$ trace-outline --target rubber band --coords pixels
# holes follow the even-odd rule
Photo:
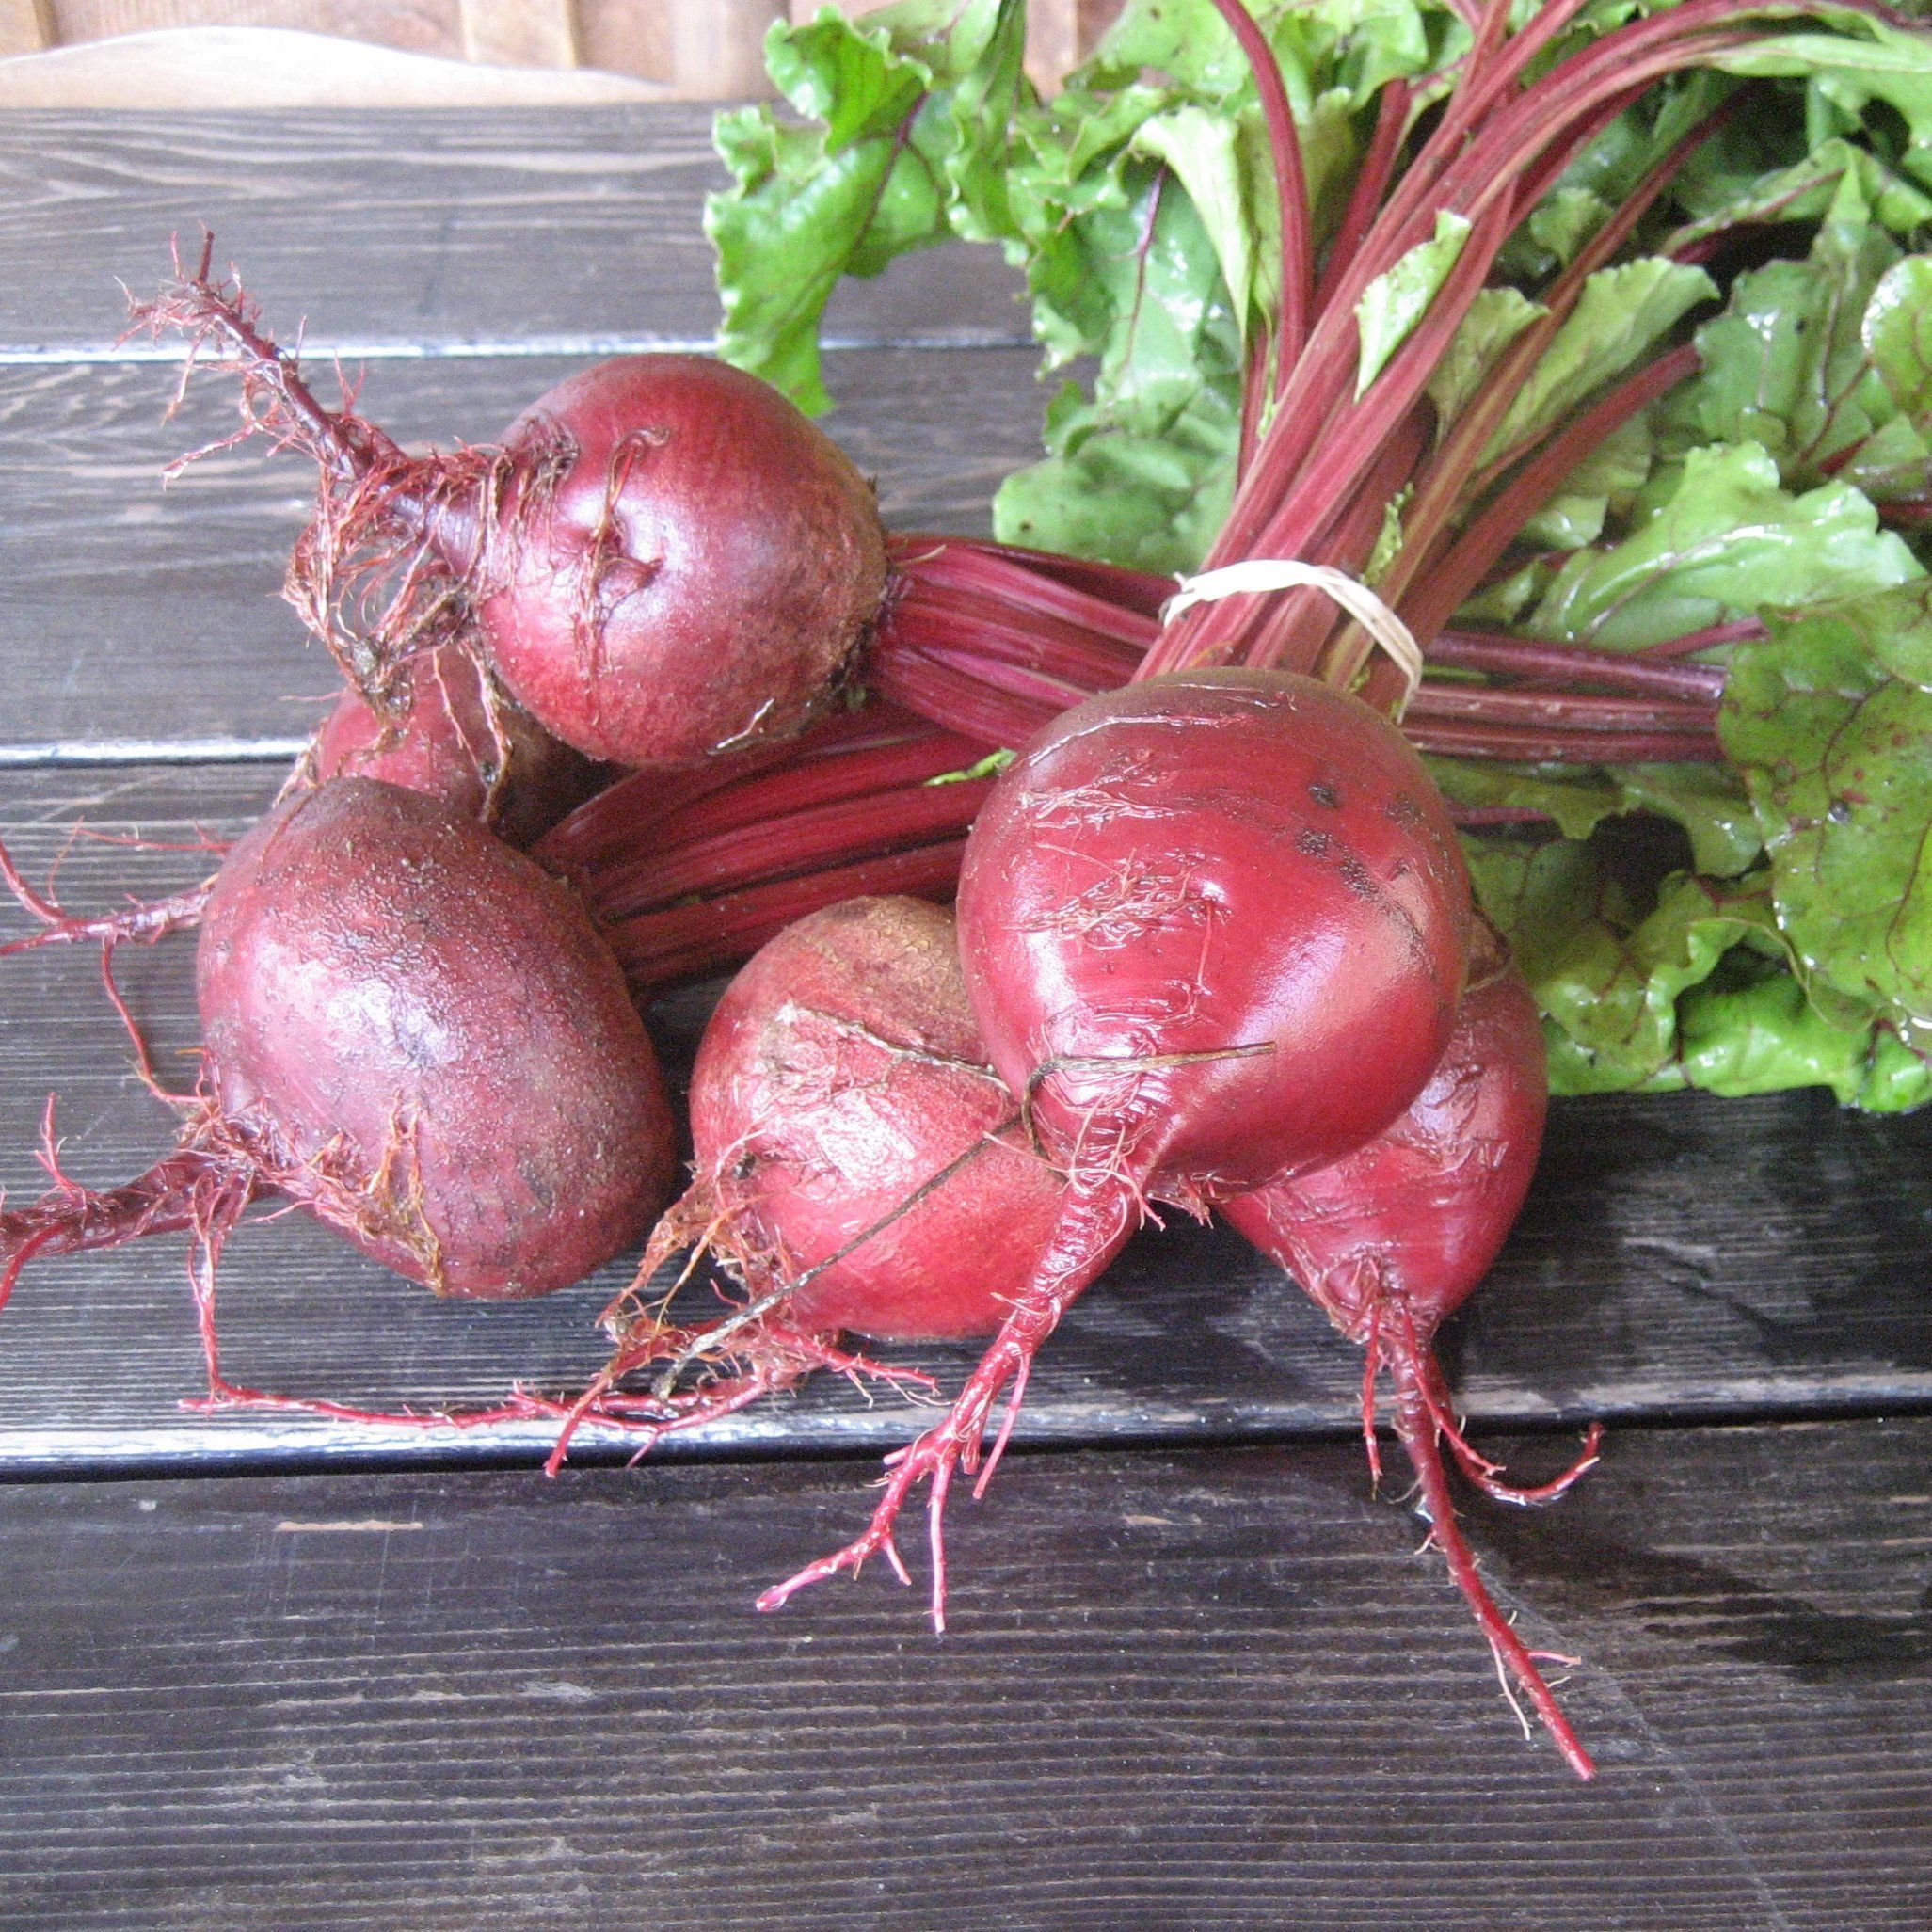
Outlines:
[[[1293,587],[1311,587],[1324,592],[1381,647],[1404,677],[1405,688],[1394,714],[1397,718],[1423,679],[1423,654],[1410,629],[1397,614],[1366,584],[1338,568],[1285,558],[1249,559],[1181,579],[1175,594],[1161,608],[1163,626],[1195,605],[1237,595],[1264,593]]]

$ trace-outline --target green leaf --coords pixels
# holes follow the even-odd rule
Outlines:
[[[1631,368],[1690,311],[1717,293],[1704,271],[1653,257],[1601,270],[1586,279],[1573,312],[1566,318],[1518,396],[1484,455],[1491,461],[1555,424],[1595,391]]]
[[[1886,165],[1879,156],[1848,141],[1835,138],[1827,140],[1792,166],[1752,175],[1715,200],[1702,197],[1700,216],[1676,228],[1666,240],[1662,251],[1672,254],[1701,240],[1748,225],[1791,225],[1820,220],[1829,212],[1846,176],[1852,179],[1872,218],[1895,234],[1908,236],[1932,220],[1932,198]]]
[[[1610,513],[1627,514],[1651,472],[1653,458],[1652,437],[1648,423],[1640,414],[1623,423],[1583,458],[1571,472],[1560,488],[1525,525],[1525,536],[1552,550],[1573,551],[1599,541]]]
[[[1900,455],[1897,430],[1918,450],[1919,439],[1900,423],[1888,443],[1874,445],[1872,439],[1898,417],[1900,407],[1875,368],[1865,337],[1869,307],[1900,260],[1896,246],[1868,220],[1863,194],[1850,177],[1841,180],[1828,218],[1805,261],[1777,262],[1737,279],[1724,312],[1699,330],[1700,375],[1678,390],[1660,413],[1661,434],[1669,440],[1758,442],[1777,459],[1785,483],[1802,486],[1835,477],[1873,491]]]
[[[1896,263],[1882,277],[1863,312],[1861,330],[1863,345],[1892,403],[1917,424],[1932,424],[1932,258],[1917,254]]]
[[[1683,1084],[1675,1063],[1677,995],[1710,972],[1728,947],[1746,934],[1750,923],[1684,874],[1668,883],[1655,913],[1639,920],[1593,843],[1565,839],[1533,849],[1499,843],[1472,854],[1472,872],[1483,908],[1505,933],[1563,1052],[1553,1056],[1553,1082],[1562,1091],[1598,1091]]]
[[[1461,411],[1508,346],[1546,310],[1508,285],[1479,290],[1429,379],[1427,391],[1445,426]]]
[[[1433,237],[1410,248],[1386,272],[1367,284],[1355,309],[1361,343],[1355,394],[1360,398],[1415,327],[1459,259],[1472,228],[1466,219],[1446,210],[1437,213]]]
[[[1258,223],[1244,170],[1242,121],[1199,106],[1184,105],[1143,120],[1132,139],[1137,151],[1165,162],[1189,196],[1211,243],[1235,316],[1245,330],[1253,302],[1257,253],[1272,259],[1279,246],[1279,222],[1271,196],[1267,199],[1267,230]]]
[[[1932,691],[1895,671],[1901,662],[1923,673],[1932,664],[1932,617],[1924,585],[1772,621],[1765,641],[1737,647],[1719,726],[1726,750],[1744,774],[1770,857],[1779,920],[1807,971],[1836,993],[1876,1009],[1911,1040],[1932,1039]]]
[[[1732,1097],[1813,1085],[1829,1087],[1840,1102],[1891,1110],[1932,1097],[1932,1072],[1911,1055],[1886,1074],[1874,1075],[1874,1053],[1881,1035],[1869,1024],[1845,1029],[1827,1022],[1788,970],[1763,960],[1741,962],[1685,991],[1678,1003],[1678,1062],[1686,1084]],[[1915,1082],[1897,1078],[1908,1067],[1917,1070]]]
[[[1903,165],[1920,181],[1932,180],[1932,40],[1922,29],[1893,25],[1878,18],[1847,10],[1838,16],[1844,32],[1801,31],[1763,36],[1713,57],[1712,65],[1730,74],[1754,78],[1793,77],[1807,80],[1816,104],[1835,111],[1836,126],[1815,113],[1813,123],[1823,136],[1845,132],[1858,125],[1874,101],[1888,104],[1904,120],[1909,136]]]
[[[1746,790],[1737,773],[1716,763],[1675,762],[1610,767],[1625,809],[1650,811],[1677,822],[1689,839],[1696,872],[1725,881],[1741,875],[1763,855],[1763,839]]]
[[[1844,485],[1827,485],[1796,498],[1780,488],[1776,464],[1762,447],[1749,443],[1693,449],[1666,485],[1660,499],[1625,540],[1606,550],[1577,553],[1563,566],[1536,610],[1530,628],[1540,634],[1613,648],[1639,648],[1771,607],[1797,607],[1906,583],[1923,574],[1901,537],[1878,529],[1876,509],[1861,493]]]
[[[1566,839],[1536,848],[1510,841],[1477,842],[1471,851],[1472,871],[1483,907],[1508,935],[1546,1018],[1554,1092],[1664,1091],[1689,1085],[1732,1094],[1814,1084],[1828,1085],[1843,1102],[1897,1107],[1932,1094],[1932,1080],[1919,1062],[1916,1082],[1866,1014],[1838,1026],[1813,1004],[1790,970],[1763,868],[1730,885],[1679,872],[1663,881],[1653,907],[1640,918],[1609,871],[1598,844]]]
[[[1082,403],[1049,419],[1049,441],[1065,452],[1015,472],[1003,482],[994,499],[994,526],[1000,540],[1174,574],[1196,567],[1226,517],[1233,481],[1233,455],[1239,428],[1236,407],[1221,391],[1205,385],[1163,422],[1137,431],[1100,407]]]
[[[766,60],[775,84],[807,126],[780,122],[769,108],[744,108],[719,115],[713,136],[736,185],[709,199],[704,221],[716,251],[724,318],[719,353],[772,381],[809,411],[827,408],[817,336],[825,302],[842,275],[876,273],[896,255],[955,234],[985,239],[1009,232],[1004,167],[1010,120],[1026,95],[1020,66],[1025,23],[1022,0],[904,0],[853,23],[827,8],[811,24],[771,31]]]
[[[1614,209],[1595,190],[1580,186],[1558,186],[1533,211],[1526,224],[1528,235],[1547,255],[1551,266],[1567,265],[1609,218]]]
[[[1445,798],[1453,806],[1514,807],[1546,813],[1569,840],[1585,839],[1607,820],[1645,810],[1679,823],[1689,839],[1694,868],[1700,873],[1723,879],[1742,874],[1760,857],[1763,846],[1753,810],[1741,780],[1726,768],[1709,764],[1671,763],[1615,767],[1527,765],[1487,759],[1431,758],[1426,760]]]
[[[1083,176],[1079,195],[1062,203],[1029,268],[1037,310],[1057,350],[1098,352],[1091,401],[1064,389],[1047,414],[1048,459],[1008,477],[995,498],[995,529],[1002,539],[1161,570],[1184,569],[1198,562],[1226,515],[1238,435],[1242,345],[1227,304],[1217,248],[1193,203],[1165,166],[1123,153]]]
[[[998,749],[968,766],[930,778],[922,782],[930,788],[977,780],[997,775],[1015,760],[1016,754],[1010,749]]]

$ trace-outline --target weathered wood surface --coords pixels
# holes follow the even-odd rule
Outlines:
[[[310,728],[336,676],[279,597],[289,551],[312,503],[312,479],[302,460],[256,442],[204,457],[164,491],[160,472],[178,455],[230,434],[235,425],[232,380],[213,370],[199,377],[173,421],[163,421],[179,372],[151,363],[0,363],[0,759],[32,759],[62,746],[292,738]],[[969,352],[871,348],[831,355],[827,375],[840,402],[826,427],[879,487],[882,515],[892,526],[983,534],[991,494],[1001,476],[1038,455],[1041,397],[1026,348]],[[367,368],[360,406],[401,439],[415,444],[488,440],[531,401],[581,364],[568,359],[507,357],[378,362]]]
[[[1932,1435],[1932,1121],[1868,1121],[1800,1094],[1753,1102],[1613,1098],[1558,1106],[1533,1204],[1487,1291],[1443,1337],[1452,1379],[1482,1426],[1616,1421],[1605,1467],[1553,1512],[1471,1511],[1475,1537],[1535,1639],[1586,1658],[1568,1694],[1605,1774],[1587,1792],[1516,1737],[1478,1641],[1409,1516],[1369,1497],[1357,1442],[1255,1447],[1254,1438],[1349,1431],[1358,1363],[1308,1304],[1230,1240],[1181,1227],[1140,1243],[1054,1337],[1020,1441],[1113,1450],[1015,1458],[984,1506],[954,1509],[955,1627],[941,1644],[883,1577],[819,1592],[769,1622],[745,1608],[758,1588],[852,1532],[869,1501],[867,1463],[801,1459],[900,1442],[919,1418],[827,1380],[626,1473],[361,1473],[356,1461],[529,1459],[540,1436],[366,1435],[310,1418],[183,1414],[200,1373],[177,1241],[34,1269],[0,1322],[0,1475],[253,1471],[250,1481],[42,1482],[0,1489],[0,1927],[232,1927],[808,1926],[1490,1932],[1917,1932],[1931,1921],[1927,1679]],[[487,436],[575,358],[624,343],[706,341],[716,320],[697,200],[718,177],[696,109],[493,117],[18,117],[0,125],[0,833],[38,875],[75,821],[164,843],[232,835],[276,788],[264,746],[300,735],[329,681],[273,594],[307,488],[295,466],[232,453],[159,496],[157,466],[230,419],[208,386],[164,429],[168,371],[115,347],[114,273],[147,287],[168,230],[209,218],[279,326],[306,314],[311,347],[371,353],[364,402],[410,439]],[[249,1230],[230,1251],[223,1325],[237,1379],[384,1405],[487,1399],[514,1375],[567,1384],[598,1360],[591,1317],[620,1275],[514,1309],[439,1306],[295,1217]],[[1034,451],[1039,401],[1008,276],[985,251],[930,255],[839,297],[834,421],[900,523],[982,529],[992,481]],[[168,1144],[168,1117],[137,1088],[86,953],[0,961],[0,1184],[28,1194],[42,1096],[58,1087],[64,1161],[85,1181],[120,1179]],[[120,953],[120,975],[168,1070],[191,1067],[190,941]],[[202,855],[81,841],[61,865],[62,890],[89,905],[192,879]],[[675,1062],[702,1022],[698,992],[659,1016]],[[1546,1431],[1517,1447],[1530,1469],[1560,1453]]]
[[[1520,1735],[1477,1636],[1406,1511],[1373,1500],[1348,1446],[1015,1458],[981,1506],[954,1508],[952,1629],[939,1641],[884,1572],[809,1593],[769,1621],[748,1609],[756,1589],[848,1532],[868,1499],[860,1468],[836,1464],[528,1475],[37,1485],[1,1491],[0,1926],[155,1932],[556,1925],[1017,1932],[1919,1932],[1932,1918],[1924,1800],[1932,1768],[1927,1597],[1929,1423],[1636,1433],[1555,1510],[1471,1512],[1493,1575],[1533,1641],[1581,1656],[1563,1696],[1603,1767],[1588,1789]]]
[[[1932,1216],[1932,1118],[1876,1122],[1842,1111],[1820,1095],[1755,1100],[1606,1098],[1558,1105],[1532,1203],[1489,1286],[1444,1338],[1445,1358],[1472,1413],[1492,1423],[1932,1406],[1932,1311],[1923,1231]],[[1238,1240],[1182,1224],[1142,1241],[1056,1335],[1033,1387],[1023,1440],[1228,1439],[1348,1426],[1357,1397],[1357,1358],[1304,1300]],[[179,1238],[32,1267],[0,1325],[0,1470],[372,1454],[528,1453],[545,1432],[529,1427],[484,1440],[403,1430],[375,1435],[313,1417],[182,1414],[199,1375]],[[548,1387],[582,1383],[599,1360],[593,1316],[624,1278],[622,1266],[546,1302],[494,1308],[442,1304],[359,1258],[323,1229],[296,1217],[256,1227],[232,1246],[223,1277],[231,1373],[245,1382],[379,1406],[480,1403],[519,1376]],[[15,1200],[40,1185],[32,1152],[45,1094],[57,1090],[64,1161],[79,1179],[101,1185],[132,1174],[168,1145],[169,1118],[133,1080],[126,1040],[100,992],[91,950],[49,950],[0,962],[0,1180]],[[130,848],[232,837],[275,791],[280,767],[239,764],[0,773],[0,835],[35,878],[55,866],[69,902],[92,908],[188,884],[207,868],[204,854]],[[822,1377],[810,1393],[757,1409],[694,1440],[707,1451],[895,1444],[914,1429],[917,1413]],[[120,950],[116,970],[166,1070],[195,1046],[191,939]],[[663,1008],[658,1028],[674,1067],[686,1062],[709,999],[700,988]],[[971,1358],[957,1348],[908,1352],[955,1381]],[[68,846],[71,826],[84,820],[97,837]],[[4,931],[28,930],[9,908]]]
[[[416,357],[458,351],[591,356],[622,347],[709,344],[719,318],[701,200],[729,179],[709,145],[712,107],[697,104],[577,109],[158,114],[18,111],[0,119],[0,357],[111,355],[125,316],[116,277],[138,293],[156,285],[172,232],[193,247],[205,224],[279,327],[304,320],[312,350]],[[828,339],[842,343],[1012,344],[1028,340],[1027,318],[995,250],[959,247],[912,256],[875,280],[841,284],[828,313]]]

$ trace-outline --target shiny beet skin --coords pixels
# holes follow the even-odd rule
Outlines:
[[[591,757],[633,766],[691,763],[746,743],[792,736],[828,705],[884,595],[886,558],[872,489],[845,455],[773,387],[710,357],[640,354],[611,359],[555,387],[515,422],[506,441],[520,469],[476,568],[486,597],[479,612],[492,661],[518,700],[552,733]]]
[[[912,899],[855,899],[802,919],[772,941],[736,976],[707,1030],[694,1074],[690,1106],[699,1183],[720,1222],[712,1246],[756,1287],[806,1273],[876,1226],[878,1231],[802,1285],[785,1304],[785,1320],[798,1330],[852,1331],[887,1340],[944,1340],[991,1332],[1031,1270],[1056,1221],[1062,1183],[1015,1131],[1016,1103],[990,1069],[965,998],[950,912]]]
[[[1139,682],[1076,707],[1004,774],[969,839],[957,902],[967,990],[995,1064],[1015,1092],[1029,1092],[1050,1157],[1077,1172],[1098,1162],[1194,1206],[1333,1159],[1385,1128],[1421,1091],[1448,1037],[1463,976],[1471,912],[1466,875],[1449,820],[1421,762],[1385,720],[1353,698],[1295,674],[1237,670],[1183,674]]]
[[[1347,1335],[1361,1344],[1391,1301],[1409,1310],[1418,1339],[1426,1338],[1484,1279],[1521,1211],[1537,1163],[1547,1109],[1546,1058],[1540,1016],[1522,974],[1478,925],[1478,953],[1450,1042],[1424,1090],[1393,1126],[1333,1164],[1226,1201],[1221,1211],[1251,1242],[1293,1275]]]
[[[531,1296],[570,1284],[635,1241],[669,1189],[675,1133],[652,1048],[615,963],[577,902],[535,866],[476,824],[421,794],[368,778],[341,778],[286,800],[234,848],[217,878],[200,931],[197,982],[210,1081],[223,1115],[263,1161],[270,1185],[300,1201],[381,1262],[450,1296],[494,1298]]]

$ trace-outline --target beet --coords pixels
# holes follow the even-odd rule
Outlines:
[[[1052,711],[1129,673],[1158,630],[1155,613],[1173,586],[1144,573],[954,537],[884,535],[871,487],[841,452],[769,384],[711,358],[674,354],[619,356],[566,380],[517,417],[503,443],[413,455],[355,410],[353,393],[326,408],[234,279],[212,280],[212,237],[198,260],[131,313],[135,328],[182,331],[240,376],[243,429],[309,455],[320,476],[316,512],[295,548],[283,592],[377,713],[397,716],[397,671],[414,656],[457,642],[473,643],[519,701],[554,735],[594,758],[637,768],[688,764],[792,736],[859,682],[857,657],[888,614],[894,648],[921,682],[924,651],[972,646],[966,665],[939,665],[948,709],[977,693],[996,731],[1045,698]]]
[[[216,879],[200,938],[197,989],[205,1038],[202,1078],[174,1153],[129,1188],[96,1194],[67,1183],[27,1208],[0,1214],[0,1252],[15,1269],[31,1254],[104,1246],[171,1226],[196,1230],[205,1319],[214,1257],[249,1201],[271,1192],[297,1202],[378,1260],[444,1295],[491,1299],[535,1295],[571,1283],[636,1240],[667,1190],[673,1160],[673,1125],[648,1039],[614,961],[568,891],[478,825],[423,795],[368,778],[340,778],[285,800],[234,848]]]
[[[1069,712],[1001,776],[969,838],[959,890],[959,931],[967,992],[993,1061],[1068,1184],[1052,1240],[948,1417],[897,1461],[870,1527],[853,1543],[766,1594],[767,1605],[881,1548],[912,1485],[928,1478],[934,1532],[954,1466],[976,1467],[991,1403],[1011,1387],[1004,1421],[978,1478],[982,1489],[1013,1424],[1031,1360],[1066,1308],[1126,1240],[1152,1195],[1201,1211],[1228,1195],[1335,1158],[1390,1125],[1424,1086],[1449,1036],[1463,977],[1471,915],[1467,881],[1452,827],[1423,766],[1385,720],[1352,698],[1297,675],[1241,670],[1158,678],[1086,702]],[[934,1617],[943,1617],[943,1576],[935,1568]]]
[[[407,1237],[344,1206],[341,1190],[324,1182],[309,1205],[387,1264],[448,1294],[496,1298],[537,1294],[577,1280],[634,1240],[670,1177],[672,1126],[649,1042],[607,950],[568,892],[473,824],[399,787],[341,778],[263,820],[236,848],[216,880],[200,937],[196,985],[214,1091],[224,1114],[273,1147],[279,1170],[312,1174],[348,1146],[356,1172],[376,1176],[404,1148],[421,1206]]]
[[[1226,1200],[1222,1216],[1288,1269],[1345,1334],[1381,1359],[1415,1342],[1418,1349],[1487,1275],[1524,1204],[1537,1162],[1547,1108],[1546,1059],[1540,1018],[1527,984],[1484,923],[1477,922],[1469,980],[1448,1045],[1422,1092],[1385,1131],[1331,1163]]]
[[[633,767],[684,764],[794,734],[829,707],[885,597],[886,547],[871,487],[841,452],[773,387],[715,359],[676,353],[617,356],[557,385],[516,418],[503,443],[414,456],[350,407],[325,408],[236,285],[211,280],[212,237],[198,263],[133,311],[135,326],[215,343],[241,375],[245,427],[308,453],[319,470],[318,507],[291,561],[284,594],[336,656],[352,686],[386,719],[398,715],[397,672],[413,657],[455,642],[473,642],[514,697],[550,732],[589,757]]]
[[[1439,1446],[1445,1441],[1469,1477],[1492,1498],[1522,1505],[1554,1500],[1594,1462],[1599,1431],[1591,1429],[1579,1461],[1553,1481],[1529,1489],[1511,1484],[1464,1440],[1430,1344],[1436,1328],[1485,1277],[1522,1207],[1537,1160],[1548,1100],[1541,1024],[1526,983],[1486,927],[1478,923],[1470,977],[1450,1043],[1422,1093],[1391,1128],[1332,1164],[1230,1199],[1220,1209],[1226,1220],[1296,1279],[1365,1355],[1363,1417],[1372,1467],[1381,1474],[1375,1429],[1376,1379],[1387,1371],[1396,1388],[1395,1426],[1417,1475],[1431,1533],[1499,1661],[1530,1700],[1572,1767],[1588,1779],[1594,1770],[1527,1651],[1490,1597],[1456,1520]]]
[[[633,766],[691,762],[749,743],[790,737],[823,711],[880,604],[886,583],[885,544],[871,488],[842,453],[768,384],[707,356],[633,354],[606,361],[551,389],[511,425],[504,448],[510,478],[475,564],[479,622],[491,660],[517,699],[554,734],[594,757]],[[462,562],[463,516],[447,525]]]
[[[711,1251],[757,1293],[789,1283],[785,1313],[794,1327],[895,1340],[950,1340],[993,1333],[1045,1247],[1059,1207],[1062,1179],[1023,1143],[1014,1097],[989,1065],[966,1000],[951,913],[916,899],[853,900],[802,919],[765,946],[735,978],[707,1029],[694,1072],[690,1108],[697,1180],[669,1219],[706,1233]]]
[[[399,668],[395,712],[379,715],[355,689],[346,689],[316,732],[301,775],[310,783],[347,774],[378,779],[439,799],[461,815],[483,822],[512,846],[526,848],[597,790],[606,775],[601,768],[547,732],[523,710],[499,692],[492,692],[469,649],[453,644],[409,661]]]
[[[711,1255],[746,1293],[734,1313],[696,1330],[674,1331],[632,1290],[612,1365],[566,1416],[557,1460],[586,1415],[656,1434],[726,1412],[820,1365],[903,1381],[907,1374],[836,1349],[841,1332],[891,1341],[947,1341],[993,1333],[1035,1266],[1055,1226],[1063,1182],[1025,1142],[1014,1097],[988,1064],[966,998],[951,913],[920,901],[892,897],[848,900],[800,919],[766,944],[731,982],[705,1031],[690,1087],[695,1179],[651,1237],[639,1282],[681,1248]],[[673,1363],[648,1398],[625,1398],[615,1385],[643,1365]],[[732,1365],[674,1398],[678,1371],[699,1361]]]

